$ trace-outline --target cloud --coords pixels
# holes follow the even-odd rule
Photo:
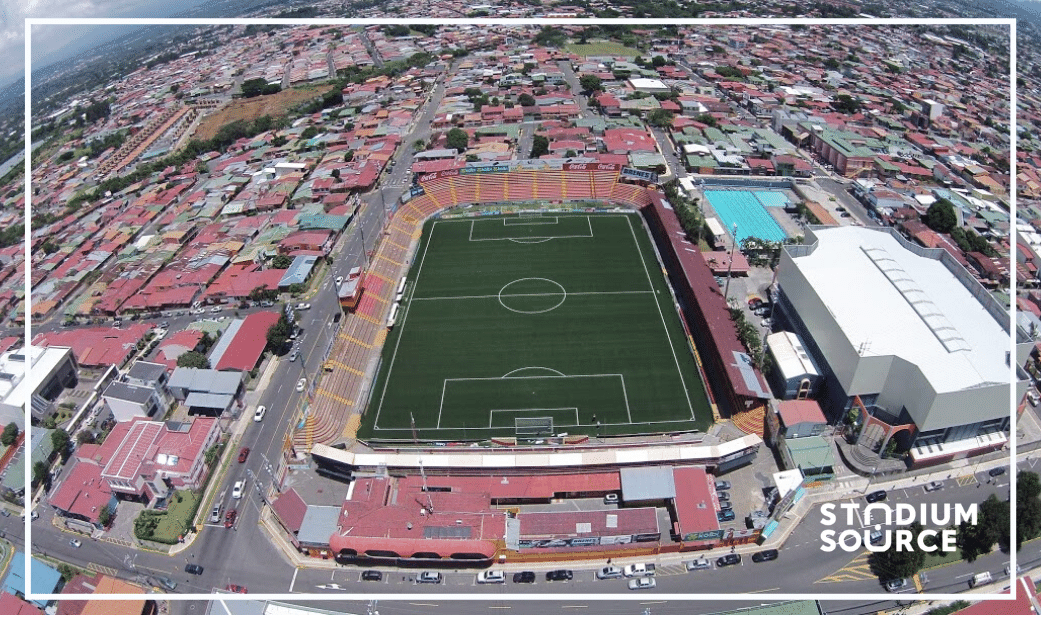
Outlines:
[[[160,17],[169,15],[171,10],[177,10],[177,4],[159,0],[30,0],[0,0],[0,82],[6,83],[23,75],[25,52],[25,18],[93,18],[116,17]],[[91,28],[79,26],[73,30],[68,26],[38,26],[33,29],[33,63],[48,59],[74,40],[88,33]]]

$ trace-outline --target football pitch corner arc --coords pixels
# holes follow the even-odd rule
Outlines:
[[[661,294],[671,301],[672,294],[657,264],[653,245],[643,225],[637,213],[552,214],[561,225],[547,224],[546,218],[474,217],[428,220],[408,278],[412,297],[402,304],[396,326],[386,341],[359,437],[378,441],[410,439],[413,419],[420,440],[446,440],[514,436],[513,417],[551,417],[555,431],[591,434],[594,430],[611,435],[706,430],[713,420],[708,399],[677,311],[662,306]],[[550,300],[546,290],[525,288],[553,282],[566,290],[566,299],[552,311],[532,313],[509,312],[500,302],[499,291],[512,281],[527,280],[511,298],[530,304]],[[550,228],[562,233],[549,243],[469,242],[473,235],[486,236],[483,226],[494,224],[498,230],[519,231],[532,224],[531,234],[550,236]],[[578,224],[584,233],[572,234]]]

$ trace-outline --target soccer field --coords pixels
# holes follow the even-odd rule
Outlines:
[[[545,215],[428,221],[411,270],[396,324],[386,342],[359,436],[363,439],[412,440],[411,417],[421,440],[469,440],[496,437],[536,438],[559,433],[590,435],[642,434],[707,428],[713,422],[705,389],[649,239],[637,214]]]

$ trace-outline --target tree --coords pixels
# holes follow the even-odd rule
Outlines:
[[[106,528],[110,526],[114,519],[116,514],[114,509],[106,503],[102,508],[99,514],[99,522]]]
[[[671,111],[659,108],[653,110],[648,113],[647,120],[648,124],[657,127],[670,127],[674,118],[674,115]]]
[[[92,430],[88,429],[83,429],[76,434],[76,439],[79,444],[94,444],[96,439]]]
[[[32,473],[32,484],[35,486],[42,483],[46,486],[49,482],[49,469],[46,463],[42,461],[38,461],[33,464]]]
[[[536,159],[544,155],[549,153],[549,141],[547,137],[540,135],[535,135],[533,138],[533,143],[530,155],[530,159]]]
[[[344,162],[352,162],[354,158],[355,154],[355,150],[349,150],[345,153],[344,158]]]
[[[0,435],[0,443],[4,446],[9,446],[15,442],[19,433],[18,425],[14,422],[12,422],[5,426],[3,431]]]
[[[595,75],[587,74],[581,76],[579,80],[582,91],[594,92],[602,89],[602,82],[601,78]]]
[[[949,233],[957,226],[957,217],[955,212],[953,203],[944,198],[940,198],[930,205],[926,213],[925,222],[930,228],[940,233]]]
[[[718,127],[718,122],[715,117],[714,117],[709,114],[705,113],[699,115],[695,117],[695,121],[715,128]]]
[[[331,177],[337,180],[341,179],[340,178],[340,173],[339,169],[333,169],[331,173]]]
[[[463,152],[466,150],[469,139],[468,134],[460,128],[454,128],[449,130],[446,137],[446,146],[449,148],[453,148],[459,152]]]
[[[317,128],[312,126],[308,126],[310,127],[305,128],[301,134],[301,138],[306,140],[311,139],[318,135],[319,132]]]
[[[849,94],[839,94],[831,104],[836,110],[847,114],[856,114],[860,109],[860,103]]]
[[[178,367],[186,367],[204,369],[209,369],[210,365],[209,360],[202,353],[194,351],[188,351],[178,357],[176,363]]]
[[[1017,485],[1017,547],[1026,541],[1037,537],[1041,532],[1041,480],[1035,472],[1022,471],[1018,473],[1016,481]]]
[[[897,550],[895,540],[890,543],[890,547],[885,552],[874,552],[869,559],[869,563],[873,572],[882,580],[886,581],[894,579],[911,577],[919,571],[924,565],[926,554],[917,542],[918,534],[924,529],[920,523],[914,522],[906,529],[911,531],[913,539],[911,551]],[[896,531],[893,532],[894,539]]]
[[[286,255],[280,254],[275,256],[272,260],[271,267],[274,269],[285,269],[289,268],[293,261],[293,258]]]
[[[524,107],[530,107],[536,105],[536,101],[532,95],[528,93],[521,93],[518,98],[518,104]]]
[[[64,457],[66,452],[71,448],[71,441],[68,433],[64,430],[59,428],[54,430],[51,434],[51,441],[54,452],[58,453]]]
[[[277,352],[285,347],[286,342],[291,333],[292,326],[287,319],[284,312],[280,314],[278,321],[269,328],[266,334],[267,348],[273,352]]]
[[[653,67],[658,68],[663,66],[667,64],[666,59],[662,56],[658,55],[653,57],[652,62]]]
[[[993,493],[988,499],[980,503],[976,525],[969,522],[962,522],[959,527],[957,538],[958,545],[961,550],[963,558],[969,562],[973,562],[979,556],[989,553],[996,543],[1007,544],[1009,539],[1010,525],[1010,506],[1008,501],[1000,501]]]

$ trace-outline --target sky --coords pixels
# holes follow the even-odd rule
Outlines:
[[[206,0],[0,0],[0,85],[6,85],[24,75],[25,18],[122,17],[168,17],[192,7],[208,4]],[[42,66],[66,58],[79,51],[125,33],[127,29],[103,28],[84,26],[36,26],[33,31],[33,62],[35,66]]]

